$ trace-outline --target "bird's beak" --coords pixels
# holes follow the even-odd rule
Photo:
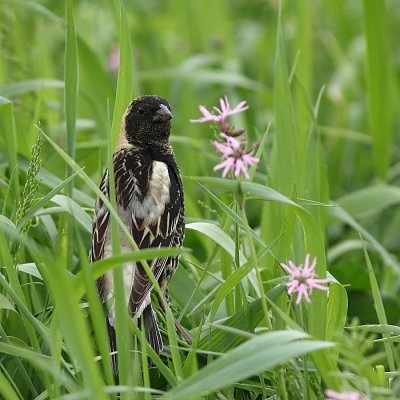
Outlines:
[[[169,109],[163,104],[161,104],[154,117],[153,116],[153,121],[156,122],[166,121],[171,120],[173,116]]]

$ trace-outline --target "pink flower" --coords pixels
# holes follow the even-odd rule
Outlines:
[[[191,122],[198,123],[211,122],[215,122],[221,125],[221,126],[226,124],[226,119],[228,116],[242,112],[248,109],[248,106],[246,105],[246,101],[241,101],[238,105],[231,109],[229,102],[226,96],[220,99],[220,108],[216,107],[213,107],[213,110],[217,112],[217,115],[214,114],[206,109],[204,106],[200,105],[199,109],[203,116],[198,119],[190,120]]]
[[[222,177],[225,177],[230,170],[233,174],[237,178],[241,172],[247,179],[249,178],[248,169],[249,167],[258,163],[259,159],[244,151],[243,147],[244,143],[239,141],[236,139],[221,132],[220,136],[225,139],[225,143],[214,141],[212,143],[217,150],[222,154],[224,160],[213,168],[214,171],[218,170],[223,169]]]
[[[218,123],[220,119],[220,117],[214,115],[209,111],[202,105],[200,105],[199,108],[200,111],[203,115],[204,116],[198,119],[191,119],[190,121],[194,123],[214,122],[216,122]]]
[[[113,49],[109,57],[108,65],[109,69],[109,70],[114,72],[118,71],[120,59],[120,51],[118,47],[117,47]]]
[[[248,109],[248,106],[246,105],[246,101],[241,101],[237,106],[232,109],[231,110],[229,102],[226,95],[225,97],[220,99],[220,108],[214,107],[214,110],[219,114],[220,118],[224,119],[229,116],[235,114],[242,112]]]
[[[222,176],[225,177],[230,170],[236,178],[242,173],[245,178],[249,178],[248,169],[249,167],[258,163],[259,159],[251,155],[254,145],[246,152],[244,149],[245,141],[240,141],[234,138],[246,134],[245,129],[234,130],[227,120],[230,115],[236,114],[249,109],[245,101],[240,102],[232,109],[226,96],[220,99],[220,107],[215,107],[210,111],[202,105],[198,107],[203,116],[199,119],[191,120],[191,122],[197,123],[212,122],[216,123],[219,127],[221,137],[226,141],[223,144],[217,141],[211,142],[214,146],[222,155],[223,161],[214,167],[214,171],[222,169]]]
[[[289,282],[287,282],[288,294],[291,295],[297,292],[296,304],[300,303],[303,297],[309,303],[311,302],[309,294],[310,295],[313,289],[328,291],[328,287],[321,285],[330,281],[327,279],[317,279],[315,271],[316,263],[316,257],[310,266],[309,263],[310,255],[307,253],[304,264],[297,266],[291,261],[286,264],[281,263],[281,267],[289,274]]]
[[[326,400],[367,400],[367,398],[365,397],[361,397],[360,393],[354,391],[352,392],[338,392],[328,389],[325,392]]]

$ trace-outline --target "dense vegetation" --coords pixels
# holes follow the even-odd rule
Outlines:
[[[228,0],[112,1],[0,0],[0,12],[0,334],[0,397],[7,399],[102,399],[106,398],[221,399],[333,399],[337,392],[349,392],[344,399],[400,399],[399,365],[400,265],[400,237],[399,68],[400,3],[393,0],[264,1]],[[118,137],[122,113],[132,98],[141,94],[159,94],[173,105],[173,134],[171,140],[184,178],[187,226],[180,266],[170,285],[171,307],[159,316],[166,347],[160,358],[154,353],[128,315],[123,301],[117,301],[120,372],[117,380],[112,375],[103,311],[96,292],[95,279],[111,268],[120,279],[122,262],[175,254],[177,250],[159,249],[114,256],[91,266],[88,261],[94,201],[99,192],[97,188]],[[216,124],[194,124],[189,121],[200,117],[199,104],[210,110],[226,95],[232,106],[246,100],[249,110],[228,117],[236,129],[244,128],[258,163],[249,169],[249,180],[212,170],[222,159],[212,141],[221,140]],[[288,275],[282,263],[304,264],[306,255],[317,258],[316,272],[319,279],[328,278],[329,291],[314,289],[309,302],[288,294]],[[189,330],[194,342],[189,346],[174,329],[174,315]],[[114,228],[120,223],[113,212]]]

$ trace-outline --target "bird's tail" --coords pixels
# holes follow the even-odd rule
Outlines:
[[[151,302],[144,310],[141,317],[143,318],[144,326],[147,340],[156,353],[159,354],[163,351],[163,343],[161,334],[159,329],[156,315],[152,307]],[[140,328],[140,322],[139,325]]]
[[[158,326],[157,319],[156,315],[150,303],[144,310],[138,322],[139,329],[141,327],[141,323],[140,319],[143,318],[145,332],[146,334],[146,339],[157,354],[161,353],[163,349],[163,343],[161,333]],[[118,360],[117,353],[116,336],[116,332],[114,326],[110,322],[108,316],[106,319],[107,323],[107,327],[109,339],[109,343],[111,355],[112,369],[115,376],[119,375],[118,374]]]
[[[114,326],[110,323],[108,316],[106,319],[109,339],[109,344],[110,348],[111,356],[112,369],[115,376],[119,375],[118,374],[118,362],[117,353],[116,338],[116,334]]]

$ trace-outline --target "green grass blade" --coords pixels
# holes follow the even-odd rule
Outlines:
[[[110,202],[116,210],[115,195],[115,190],[112,158],[111,154],[117,142],[121,125],[122,116],[132,97],[133,84],[132,73],[132,51],[129,31],[126,16],[126,11],[122,1],[117,1],[115,4],[119,3],[120,14],[119,23],[119,52],[120,50],[116,95],[112,122],[111,133],[109,137],[109,157],[108,168],[111,173],[109,174]],[[129,316],[125,299],[125,291],[123,277],[123,266],[121,265],[113,270],[114,286],[115,315],[116,325],[116,338],[118,353],[119,377],[121,385],[129,385],[133,383],[131,350],[132,344],[128,320]],[[112,217],[111,222],[112,248],[114,254],[120,253],[119,232],[117,220]],[[125,394],[122,394],[122,398],[127,398]]]
[[[225,327],[232,328],[237,331],[240,330],[247,334],[250,332],[254,332],[255,328],[259,325],[264,315],[264,311],[261,298],[253,301],[233,315],[218,325]],[[208,349],[219,353],[223,353],[233,348],[243,342],[243,336],[239,336],[230,332],[215,328],[211,330],[208,334],[201,339],[198,346],[201,349]],[[271,300],[275,301],[284,291],[284,285],[280,285],[267,292],[266,297]]]
[[[34,204],[24,215],[19,222],[17,226],[20,227],[26,223],[41,209],[56,195],[61,191],[68,183],[72,181],[77,174],[73,173],[72,175],[58,185]]]
[[[4,399],[11,400],[21,400],[21,398],[19,394],[15,391],[13,387],[6,378],[0,370],[0,392],[2,395]]]
[[[291,192],[294,184],[298,182],[298,175],[301,170],[298,163],[297,132],[295,121],[295,116],[292,97],[289,84],[289,77],[285,52],[282,27],[281,4],[280,2],[279,9],[274,72],[274,100],[275,128],[276,130],[274,152],[271,158],[271,179],[277,189],[288,196]]]
[[[386,7],[384,0],[364,0],[364,19],[367,47],[367,74],[368,90],[369,118],[371,133],[373,139],[375,166],[377,172],[381,179],[386,180],[389,165],[391,160],[392,144],[392,120],[393,116],[392,89],[394,83],[392,79],[390,66],[391,54],[388,43]]]
[[[214,242],[220,246],[231,255],[234,260],[235,256],[235,244],[233,241],[221,228],[214,224],[203,222],[194,222],[186,225],[186,229],[194,230],[203,234],[211,238]],[[240,252],[239,256],[240,258],[240,263],[242,264],[246,262],[244,255]]]
[[[105,324],[105,317],[93,274],[93,270],[87,259],[87,254],[85,249],[78,229],[76,229],[76,223],[75,226],[75,234],[81,259],[82,270],[81,273],[89,305],[90,313],[94,334],[101,358],[102,367],[104,372],[105,379],[108,385],[112,385],[114,382],[111,364],[111,360],[109,348],[108,337]]]
[[[264,370],[272,368],[294,357],[321,349],[333,346],[333,343],[318,341],[306,341],[307,335],[293,331],[277,331],[254,337],[205,367],[180,384],[161,398],[168,400],[185,400],[195,395],[202,395],[207,394]]]
[[[337,283],[331,282],[329,286],[329,299],[327,309],[327,327],[326,340],[334,340],[334,332],[342,332],[344,328],[347,316],[348,302],[347,294],[345,288]]]
[[[281,203],[297,207],[302,207],[296,203],[277,191],[267,186],[256,183],[244,181],[246,182],[240,182],[244,197],[251,199],[257,199]],[[210,187],[226,191],[229,193],[238,193],[239,187],[237,181],[220,178],[206,177],[190,177],[193,179]]]
[[[364,254],[367,266],[369,279],[376,312],[378,317],[379,323],[383,325],[388,325],[386,314],[381,295],[378,283],[365,245],[364,246]],[[384,342],[385,349],[390,370],[392,372],[396,370],[395,359],[395,350],[392,344]],[[383,338],[389,338],[388,334],[382,333]]]
[[[84,378],[85,387],[93,397],[100,399],[105,399],[107,398],[103,389],[103,382],[99,372],[98,366],[94,363],[94,355],[91,340],[89,335],[88,328],[80,307],[73,295],[74,291],[71,280],[59,260],[48,260],[48,264],[54,267],[48,269],[48,281],[57,309],[61,329],[68,347],[81,368],[81,372]]]
[[[225,281],[218,290],[213,300],[210,316],[210,320],[212,321],[214,320],[219,307],[222,302],[226,297],[230,293],[231,293],[236,286],[253,270],[255,260],[253,258],[235,270],[232,274],[227,277]],[[261,259],[266,253],[265,249],[264,252],[256,258]]]
[[[91,265],[92,271],[93,279],[97,279],[108,271],[124,263],[129,262],[148,260],[179,255],[184,251],[184,249],[170,248],[151,248],[149,249],[142,249],[131,253],[119,254],[97,261]],[[83,297],[84,292],[82,272],[78,272],[74,278],[74,282],[75,292],[78,298]]]
[[[0,128],[6,147],[6,151],[10,173],[12,180],[11,184],[13,196],[17,203],[20,198],[20,189],[18,169],[17,158],[17,140],[16,135],[17,135],[14,117],[13,103],[4,97],[0,97]]]
[[[4,343],[0,343],[0,352],[6,354],[21,358],[28,361],[34,366],[50,375],[54,381],[60,382],[69,390],[76,390],[76,382],[72,378],[65,374],[61,371],[54,369],[54,364],[52,358],[26,348],[21,347],[14,345]]]
[[[65,112],[67,141],[67,154],[73,159],[75,159],[76,124],[77,110],[78,78],[78,67],[77,42],[73,9],[73,4],[72,0],[66,0],[66,32],[65,65],[64,75],[65,85],[65,90],[64,94],[65,98]],[[73,184],[71,183],[68,191],[70,196],[72,194]],[[71,171],[69,171],[67,176],[71,175]]]
[[[64,89],[64,82],[60,80],[48,79],[36,79],[32,80],[27,80],[0,86],[0,92],[2,96],[10,98],[33,92],[39,91],[45,88],[51,88]]]
[[[177,334],[174,322],[174,317],[169,307],[167,307],[165,314],[167,325],[169,344],[174,370],[175,375],[178,381],[178,382],[182,380],[184,376],[183,371],[183,367],[177,339]]]
[[[337,203],[351,215],[354,219],[362,219],[370,217],[382,212],[387,209],[400,203],[400,190],[398,187],[390,185],[378,184],[380,185],[369,186],[345,195],[338,199],[337,198]]]
[[[350,215],[342,208],[338,206],[339,207],[329,208],[329,214],[335,218],[351,226],[355,231],[360,233],[364,238],[368,240],[380,256],[385,263],[387,265],[391,267],[396,275],[400,275],[400,264],[398,260],[370,233],[363,227]]]
[[[128,386],[133,385],[135,376],[132,372],[136,373],[133,369],[133,357],[131,356],[132,348],[132,338],[129,327],[129,322],[130,316],[128,310],[128,304],[126,300],[124,277],[125,264],[119,264],[113,269],[114,301],[116,343],[118,354],[118,374],[120,384]],[[109,136],[109,153],[108,170],[112,172],[109,173],[109,188],[110,202],[114,210],[118,210],[116,204],[114,167],[111,150],[112,136]],[[111,218],[109,227],[110,231],[112,248],[112,255],[118,255],[121,253],[120,231],[118,222],[115,218]],[[126,394],[122,394],[122,399],[128,398]]]
[[[122,0],[115,0],[120,6],[120,34],[119,43],[120,55],[115,103],[111,131],[111,136],[112,148],[114,148],[118,140],[121,123],[121,119],[124,112],[132,98],[133,92],[133,80],[132,47],[126,18],[127,14]]]
[[[244,223],[241,217],[238,215],[229,207],[221,200],[210,191],[202,185],[199,182],[199,186],[203,189],[225,214],[231,218],[234,222],[240,226],[240,228],[245,229]],[[251,234],[253,238],[258,244],[267,249],[269,249],[269,248],[256,232],[252,229],[251,230]]]
[[[133,332],[139,339],[141,343],[141,346],[146,346],[146,350],[150,357],[162,376],[166,379],[168,383],[172,386],[177,384],[177,380],[172,370],[167,366],[163,362],[160,357],[154,350],[147,341],[141,334],[139,329],[133,321],[131,321],[131,327]]]

